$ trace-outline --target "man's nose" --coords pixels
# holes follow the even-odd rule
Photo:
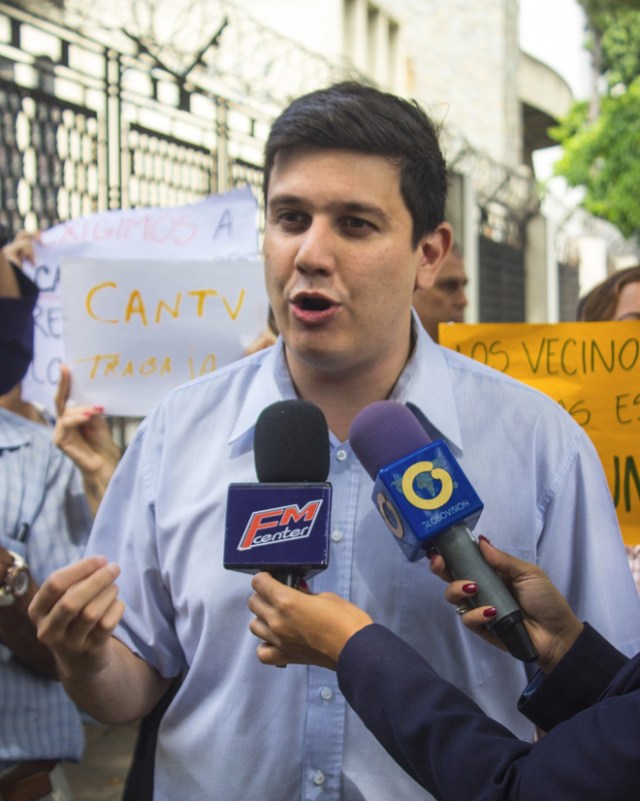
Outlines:
[[[465,286],[461,284],[456,289],[454,295],[453,301],[456,306],[463,309],[468,305],[468,300]]]
[[[330,273],[335,267],[335,259],[334,236],[328,223],[319,219],[314,219],[301,236],[299,242],[299,246],[294,261],[295,268],[304,273],[312,273],[317,272]]]

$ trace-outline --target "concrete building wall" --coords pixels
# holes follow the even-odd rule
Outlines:
[[[388,4],[403,8],[406,54],[415,76],[410,91],[420,97],[433,115],[460,129],[473,147],[484,152],[497,161],[513,167],[519,161],[519,112],[515,74],[518,56],[517,19],[517,0],[433,0],[429,3],[418,0],[394,0]]]
[[[264,24],[328,58],[341,60],[350,56],[355,67],[388,88],[417,98],[434,118],[460,129],[472,146],[507,166],[515,167],[521,159],[521,120],[517,82],[519,53],[518,38],[518,0],[325,0],[235,0],[241,6]],[[388,31],[396,23],[398,32]]]

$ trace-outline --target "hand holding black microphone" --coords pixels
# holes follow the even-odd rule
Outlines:
[[[467,526],[474,524],[484,506],[443,440],[432,442],[417,419],[405,405],[394,401],[379,401],[365,408],[354,418],[349,435],[354,452],[375,482],[373,498],[383,518],[408,558],[414,561],[424,556],[427,550],[432,548],[442,555],[453,578],[472,579],[478,583],[478,593],[468,600],[472,606],[494,606],[497,611],[495,618],[487,624],[514,657],[526,662],[534,661],[538,655],[524,625],[522,613],[509,590],[485,560]]]

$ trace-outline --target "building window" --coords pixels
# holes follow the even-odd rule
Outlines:
[[[379,85],[396,91],[400,89],[398,85],[400,49],[400,28],[397,22],[378,6],[365,0],[344,0],[344,11],[343,32],[344,54],[357,70],[365,74]]]

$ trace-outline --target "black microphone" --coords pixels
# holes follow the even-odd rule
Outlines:
[[[254,454],[257,478],[260,483],[231,484],[228,491],[225,535],[224,568],[253,574],[265,570],[287,585],[297,588],[301,578],[311,576],[328,567],[331,499],[331,486],[326,480],[329,474],[330,456],[328,425],[322,412],[315,404],[302,400],[288,400],[275,403],[263,410],[256,423],[254,438]]]
[[[410,561],[416,561],[432,548],[442,555],[452,576],[457,579],[472,579],[478,582],[478,593],[468,601],[474,606],[496,606],[497,616],[487,625],[515,658],[527,662],[534,661],[538,655],[525,627],[521,610],[506,586],[484,558],[469,529],[474,526],[484,506],[444,440],[432,442],[420,423],[407,407],[395,401],[379,401],[365,408],[355,417],[350,428],[349,437],[354,453],[375,482],[373,498],[383,518]]]

